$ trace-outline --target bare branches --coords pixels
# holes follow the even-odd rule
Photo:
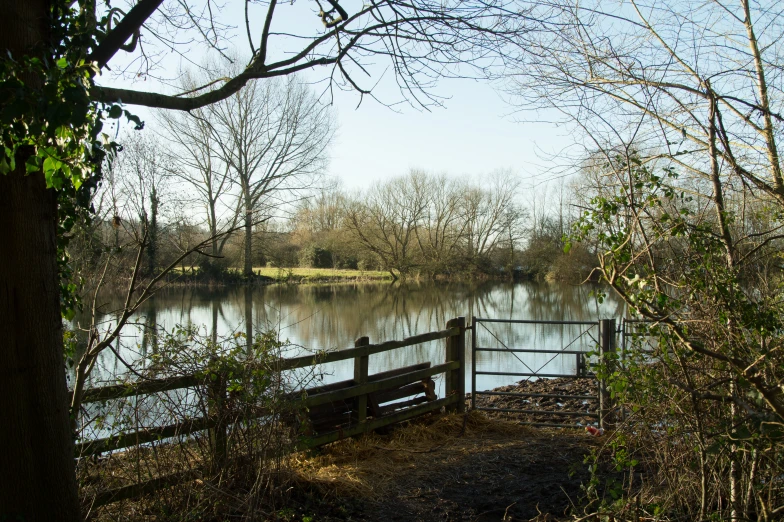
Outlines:
[[[74,386],[71,396],[72,423],[77,423],[78,413],[81,406],[82,394],[88,377],[97,360],[98,356],[116,340],[132,315],[158,290],[167,276],[187,257],[193,254],[201,254],[204,247],[223,236],[234,233],[237,229],[229,229],[218,234],[207,238],[183,252],[166,266],[161,272],[144,283],[140,283],[140,279],[143,255],[148,246],[146,234],[142,239],[137,251],[136,258],[124,299],[123,308],[119,312],[116,324],[103,334],[98,329],[95,324],[96,308],[95,310],[96,298],[93,303],[92,319],[88,334],[88,344],[76,367]],[[100,283],[96,289],[96,296],[103,280],[103,275]]]
[[[684,518],[706,518],[713,512],[730,519],[752,518],[778,508],[784,491],[765,484],[781,472],[779,465],[760,466],[759,454],[767,453],[773,463],[782,457],[780,438],[771,431],[784,420],[784,378],[781,355],[782,308],[780,254],[783,204],[778,142],[784,134],[779,118],[784,91],[768,78],[780,78],[784,11],[776,2],[739,2],[743,12],[731,4],[634,0],[631,4],[581,3],[565,9],[563,30],[537,36],[536,53],[520,52],[514,85],[522,105],[557,110],[574,130],[582,158],[578,168],[594,177],[576,237],[597,244],[600,272],[636,315],[648,320],[645,330],[649,344],[635,337],[627,369],[616,381],[628,405],[645,412],[622,430],[645,456],[657,451],[651,466],[664,480],[666,494],[682,505],[700,505],[699,511],[682,510]],[[666,481],[683,470],[687,461],[696,472],[685,484],[696,491],[687,492]],[[681,465],[674,465],[666,451],[682,446]],[[641,436],[650,422],[666,427]],[[764,489],[766,495],[741,494]]]
[[[146,21],[159,7],[164,0],[140,0],[128,13],[116,27],[108,33],[95,50],[90,55],[89,60],[97,62],[100,68],[105,67],[111,59],[123,46],[126,41],[133,36],[135,41],[142,26]]]
[[[253,44],[253,30],[247,2],[245,22],[252,58],[246,67],[219,88],[185,100],[182,96],[107,87],[95,87],[94,99],[105,102],[120,101],[124,103],[187,111],[208,105],[229,97],[252,80],[288,75],[302,70],[333,65],[340,76],[331,76],[331,82],[367,93],[352,77],[354,68],[367,72],[370,56],[382,56],[390,60],[402,93],[412,103],[423,106],[434,103],[435,99],[427,91],[437,77],[465,75],[471,69],[476,76],[487,77],[491,69],[503,68],[504,47],[540,28],[539,15],[543,20],[552,15],[550,6],[542,4],[536,8],[522,7],[509,0],[434,3],[426,0],[412,2],[389,0],[367,4],[356,12],[348,13],[336,0],[328,0],[331,8],[321,15],[327,27],[326,33],[309,28],[300,34],[272,31],[280,10],[287,7],[274,0],[267,5],[257,50]],[[269,51],[272,39],[286,47],[282,56],[271,57]],[[110,49],[104,49],[99,56],[107,56],[103,63],[114,54]],[[192,20],[191,25],[199,26],[199,20]],[[207,34],[200,30],[204,41]]]

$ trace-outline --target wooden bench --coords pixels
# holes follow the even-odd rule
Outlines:
[[[412,406],[437,399],[434,381],[429,377],[425,379],[414,379],[401,385],[375,392],[367,395],[366,417],[379,418]],[[351,398],[311,407],[306,413],[304,432],[308,435],[312,435],[341,430],[357,424],[359,398]],[[403,376],[414,371],[430,368],[431,362],[426,362],[367,376],[369,383],[392,377]],[[305,389],[304,392],[309,396],[348,389],[359,384],[353,379]]]

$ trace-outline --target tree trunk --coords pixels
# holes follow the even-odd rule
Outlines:
[[[210,200],[209,204],[210,222],[210,231],[212,238],[211,247],[211,251],[212,255],[217,257],[219,254],[218,249],[217,228],[215,201]],[[214,262],[215,257],[211,262]]]
[[[57,207],[55,193],[46,189],[43,174],[24,175],[26,155],[20,152],[16,159],[17,170],[7,175],[0,175],[0,228],[3,232],[3,247],[0,259],[0,331],[2,335],[0,374],[0,473],[0,520],[23,520],[27,522],[78,521],[80,517],[73,453],[74,449],[69,423],[69,402],[63,355],[62,321],[60,313],[56,242]],[[0,51],[4,60],[8,50],[16,60],[36,49],[49,49],[50,28],[49,24],[50,4],[45,0],[14,1],[0,0]],[[39,87],[40,78],[24,78],[31,88]]]
[[[74,448],[69,425],[68,396],[63,355],[63,338],[59,299],[59,282],[56,260],[56,201],[54,192],[46,189],[43,176],[37,173],[27,176],[15,172],[5,176],[0,175],[0,228],[4,233],[4,245],[0,271],[0,331],[3,337],[0,371],[0,417],[3,425],[0,436],[0,519],[35,521],[75,521],[80,519],[73,454]],[[24,170],[24,157],[16,161]]]
[[[157,275],[157,264],[158,224],[157,220],[158,214],[158,202],[157,191],[153,185],[150,195],[150,220],[148,224],[148,243],[147,247],[148,267],[147,271],[148,275],[153,276]]]
[[[252,216],[252,204],[250,201],[250,196],[246,194],[245,222],[244,226],[245,230],[245,238],[244,269],[243,273],[246,278],[251,278],[253,274],[252,265],[252,227],[253,223]]]
[[[252,353],[252,347],[254,339],[253,330],[253,287],[247,284],[244,289],[244,301],[245,305],[244,308],[245,316],[246,338],[248,354]]]

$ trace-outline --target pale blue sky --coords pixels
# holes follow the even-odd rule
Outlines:
[[[331,173],[342,178],[347,186],[367,186],[376,180],[406,173],[411,168],[478,178],[498,168],[511,169],[527,180],[540,173],[545,162],[536,152],[555,152],[566,145],[566,140],[553,125],[542,123],[516,123],[511,107],[486,83],[470,80],[450,80],[441,82],[437,90],[439,94],[450,97],[443,108],[434,108],[429,112],[402,106],[399,114],[372,100],[367,100],[356,110],[356,95],[344,93],[335,100],[340,128],[332,150]]]
[[[549,177],[544,171],[548,163],[540,153],[555,154],[569,145],[565,131],[545,123],[517,123],[512,110],[486,81],[464,80],[442,80],[432,92],[446,98],[443,108],[437,107],[428,112],[400,104],[396,112],[367,96],[358,108],[358,93],[335,91],[334,104],[339,125],[338,132],[330,151],[329,174],[342,180],[346,188],[365,188],[378,181],[406,173],[411,167],[477,179],[496,169],[510,169],[520,176],[524,186]],[[273,31],[309,33],[320,30],[320,21],[314,13],[315,2],[300,1],[280,4],[286,8],[277,10]],[[374,91],[385,101],[396,101],[394,78],[381,58],[368,68],[375,77],[365,82],[371,85],[381,76],[381,82]],[[112,78],[109,72],[100,82],[134,89],[171,91],[151,78]],[[170,53],[163,61],[165,76],[174,77],[177,72],[193,66],[179,56]],[[242,2],[228,3],[224,16],[228,23],[243,27]],[[283,38],[271,42],[271,54],[280,56],[301,43]],[[244,32],[237,30],[233,39],[238,53],[247,53]],[[308,72],[305,78],[315,81],[329,74],[327,67]],[[195,48],[185,55],[193,63],[201,63],[204,55]],[[131,108],[153,127],[155,121],[144,108]],[[127,57],[118,55],[112,65],[116,71]],[[254,20],[264,20],[260,12],[250,17]],[[351,11],[351,0],[346,0],[346,9]],[[151,45],[151,39],[143,34],[144,41]],[[323,85],[313,85],[320,92]],[[260,28],[252,28],[255,35]]]

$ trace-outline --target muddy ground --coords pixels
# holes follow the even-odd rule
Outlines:
[[[495,412],[485,412],[488,416],[522,422],[557,424],[575,424],[581,426],[598,426],[598,418],[594,416],[598,410],[598,394],[597,381],[593,379],[558,378],[556,379],[525,380],[514,384],[497,388],[492,392],[511,392],[541,395],[575,396],[577,398],[563,398],[534,396],[522,397],[499,395],[477,395],[476,407],[481,408],[512,409],[537,411],[530,414]],[[585,415],[563,414],[566,413],[585,413]]]
[[[563,518],[581,502],[583,485],[589,478],[584,458],[605,438],[588,436],[584,430],[541,428],[520,425],[519,421],[560,422],[564,418],[551,415],[487,414],[483,412],[472,412],[466,415],[435,415],[422,418],[387,435],[373,435],[332,445],[302,459],[295,466],[298,476],[296,502],[303,518],[310,510],[315,520],[396,521],[501,521]],[[525,390],[534,393],[592,394],[589,382],[564,379],[518,384],[500,391]],[[506,396],[484,396],[481,404],[519,408],[519,399]],[[588,406],[579,401],[568,404],[540,400],[539,407],[550,407],[554,411]],[[584,423],[593,423],[593,419],[585,417]]]

